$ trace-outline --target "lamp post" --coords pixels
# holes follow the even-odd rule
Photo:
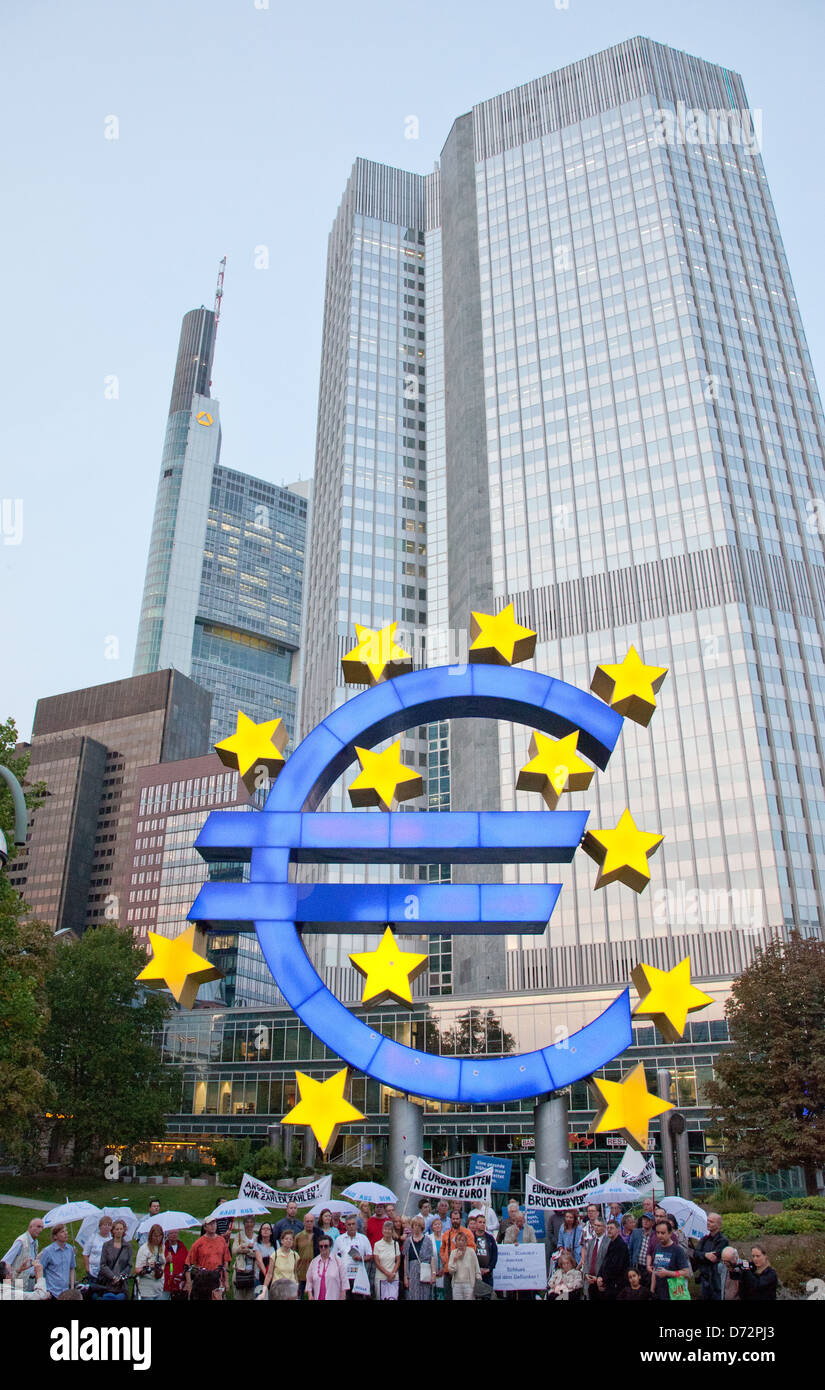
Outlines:
[[[13,773],[4,765],[0,764],[0,775],[10,788],[13,800],[15,815],[14,844],[21,847],[26,844],[28,828],[28,812],[22,787]],[[5,867],[8,860],[8,851],[5,836],[0,829],[0,868]]]

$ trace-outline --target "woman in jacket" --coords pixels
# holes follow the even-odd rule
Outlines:
[[[425,1233],[425,1224],[423,1216],[417,1215],[412,1218],[410,1236],[406,1239],[402,1250],[404,1283],[408,1300],[413,1301],[431,1301],[436,1277],[435,1252],[431,1237]]]
[[[602,1261],[600,1274],[597,1280],[597,1285],[600,1295],[608,1300],[616,1300],[619,1291],[627,1282],[626,1276],[629,1265],[628,1247],[622,1239],[618,1224],[611,1220],[607,1225],[607,1242]]]
[[[99,1283],[106,1286],[106,1291],[99,1296],[102,1300],[113,1301],[125,1301],[128,1289],[128,1280],[132,1266],[131,1244],[126,1239],[126,1224],[123,1220],[117,1219],[113,1222],[111,1239],[104,1244],[101,1251],[98,1279]]]
[[[574,1262],[574,1256],[570,1249],[564,1248],[559,1251],[557,1266],[549,1275],[547,1297],[548,1301],[561,1301],[580,1300],[583,1296],[583,1275]]]
[[[451,1276],[451,1288],[453,1300],[475,1300],[475,1284],[482,1276],[474,1248],[469,1248],[466,1232],[461,1229],[456,1232],[454,1247],[449,1257],[448,1271]]]
[[[764,1246],[757,1244],[752,1247],[751,1255],[752,1260],[750,1269],[745,1271],[742,1292],[745,1301],[775,1301],[777,1297],[778,1283],[778,1276],[771,1264]]]
[[[307,1271],[306,1284],[307,1301],[344,1301],[348,1282],[344,1263],[337,1257],[332,1255],[332,1238],[328,1232],[322,1232],[319,1236],[319,1254],[311,1261]]]
[[[581,1260],[582,1242],[582,1228],[578,1220],[577,1213],[572,1208],[564,1212],[564,1222],[557,1235],[557,1253],[566,1250],[572,1255],[574,1266],[578,1266]]]

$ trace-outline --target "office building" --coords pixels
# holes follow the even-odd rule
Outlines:
[[[135,675],[173,666],[213,692],[211,745],[233,732],[239,707],[256,722],[283,716],[291,735],[294,731],[297,670],[308,494],[306,482],[285,488],[221,465],[220,403],[209,394],[221,292],[221,280],[215,308],[191,310],[183,319],[161,465],[135,655]]]
[[[88,927],[111,921],[124,923],[132,865],[131,835],[140,767],[177,760],[201,753],[208,735],[211,701],[209,694],[180,672],[166,670],[38,700],[35,713],[27,781],[46,783],[46,797],[31,817],[27,844],[10,866],[9,879],[29,904],[33,915],[58,930],[70,930],[79,935]]]

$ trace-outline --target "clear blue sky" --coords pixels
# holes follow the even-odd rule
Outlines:
[[[566,11],[547,0],[432,0],[393,6],[382,0],[301,4],[240,0],[9,0],[0,19],[4,213],[1,497],[24,499],[22,544],[0,546],[4,634],[0,718],[12,713],[27,738],[37,697],[130,675],[148,540],[180,318],[187,309],[212,301],[218,260],[229,256],[213,382],[222,410],[224,463],[278,482],[312,473],[327,235],[354,157],[360,155],[424,173],[433,167],[454,118],[476,102],[639,33],[740,71],[752,106],[763,109],[763,154],[815,363],[824,365],[825,313],[821,291],[823,205],[821,72],[825,11],[819,0],[570,0]],[[254,247],[269,246],[270,269],[253,268]],[[420,118],[420,139],[403,138],[407,115]],[[118,116],[120,139],[104,140],[104,119]],[[107,373],[119,377],[119,399],[103,397]],[[108,637],[119,642],[119,660],[106,659]]]

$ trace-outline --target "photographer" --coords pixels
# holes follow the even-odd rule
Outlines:
[[[722,1301],[742,1300],[742,1283],[747,1267],[745,1263],[741,1261],[737,1249],[731,1246],[727,1246],[721,1251],[720,1272],[720,1293]]]
[[[100,1298],[104,1301],[125,1301],[128,1291],[128,1279],[131,1272],[132,1262],[131,1244],[126,1239],[126,1222],[117,1218],[112,1224],[112,1238],[102,1246],[98,1278],[98,1284],[105,1287],[105,1292],[93,1294],[94,1299]]]
[[[150,1227],[145,1243],[140,1246],[136,1257],[135,1272],[137,1288],[140,1299],[169,1301],[164,1289],[165,1261],[164,1234],[161,1225],[155,1224]]]

